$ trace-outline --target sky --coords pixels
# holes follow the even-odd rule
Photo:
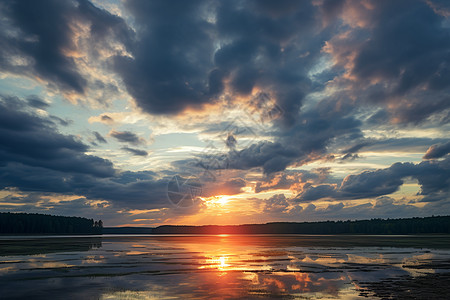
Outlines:
[[[11,1],[0,1],[0,211],[41,213],[102,219],[106,226],[155,226],[165,224],[231,224],[412,217],[450,214],[450,5],[448,1],[420,0],[202,1],[125,1],[75,0]]]

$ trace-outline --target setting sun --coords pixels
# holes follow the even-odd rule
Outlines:
[[[208,197],[204,198],[201,198],[205,203],[208,206],[224,206],[229,203],[231,196],[225,195],[220,195],[216,196]]]

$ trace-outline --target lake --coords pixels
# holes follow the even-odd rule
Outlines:
[[[444,296],[448,293],[450,265],[450,236],[444,235],[416,236],[374,236],[250,235],[140,235],[132,236],[97,236],[21,237],[0,237],[0,299],[272,299],[359,299],[393,297],[391,293],[402,291],[430,298],[435,294]],[[430,281],[437,287],[429,289]]]

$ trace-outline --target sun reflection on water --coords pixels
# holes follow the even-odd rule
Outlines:
[[[58,278],[62,285],[79,285],[81,289],[59,289],[62,299],[79,299],[84,289],[89,297],[98,292],[96,299],[237,299],[276,298],[341,299],[357,299],[359,292],[362,288],[358,283],[369,279],[374,280],[388,276],[400,276],[414,272],[433,272],[432,267],[425,268],[424,264],[435,263],[438,259],[447,260],[450,254],[450,250],[446,252],[412,249],[399,249],[394,251],[390,248],[347,248],[310,246],[304,240],[309,237],[216,234],[218,235],[188,236],[129,237],[105,238],[102,247],[88,252],[64,252],[37,256],[5,257],[0,272],[3,278],[8,278],[8,293],[20,296],[28,292],[22,284],[18,289],[17,278],[39,279],[45,274],[51,281],[39,281],[43,288],[53,292],[53,278]],[[315,237],[319,242],[325,237]]]
[[[199,269],[217,269],[221,271],[226,271],[228,267],[232,266],[231,265],[227,263],[229,259],[229,257],[225,256],[222,256],[218,257],[213,257],[205,260],[204,264],[206,265],[199,266]]]

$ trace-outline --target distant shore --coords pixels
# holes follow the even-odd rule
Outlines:
[[[423,234],[450,234],[450,216],[431,216],[433,217],[415,218],[389,219],[355,220],[339,221],[297,222],[274,222],[263,224],[221,225],[186,226],[184,225],[164,225],[154,228],[146,227],[107,227],[103,228],[103,234],[125,234],[129,233],[138,234],[321,234],[325,235],[342,234],[377,235],[400,235]]]
[[[406,235],[429,234],[450,234],[450,216],[440,216],[388,219],[353,220],[339,221],[293,222],[274,222],[262,224],[222,225],[203,225],[197,226],[175,225],[163,225],[156,227],[103,227],[103,222],[85,218],[21,213],[0,213],[0,235],[53,235],[118,234],[245,234],[300,234],[323,235],[337,235],[341,234],[352,235]]]

